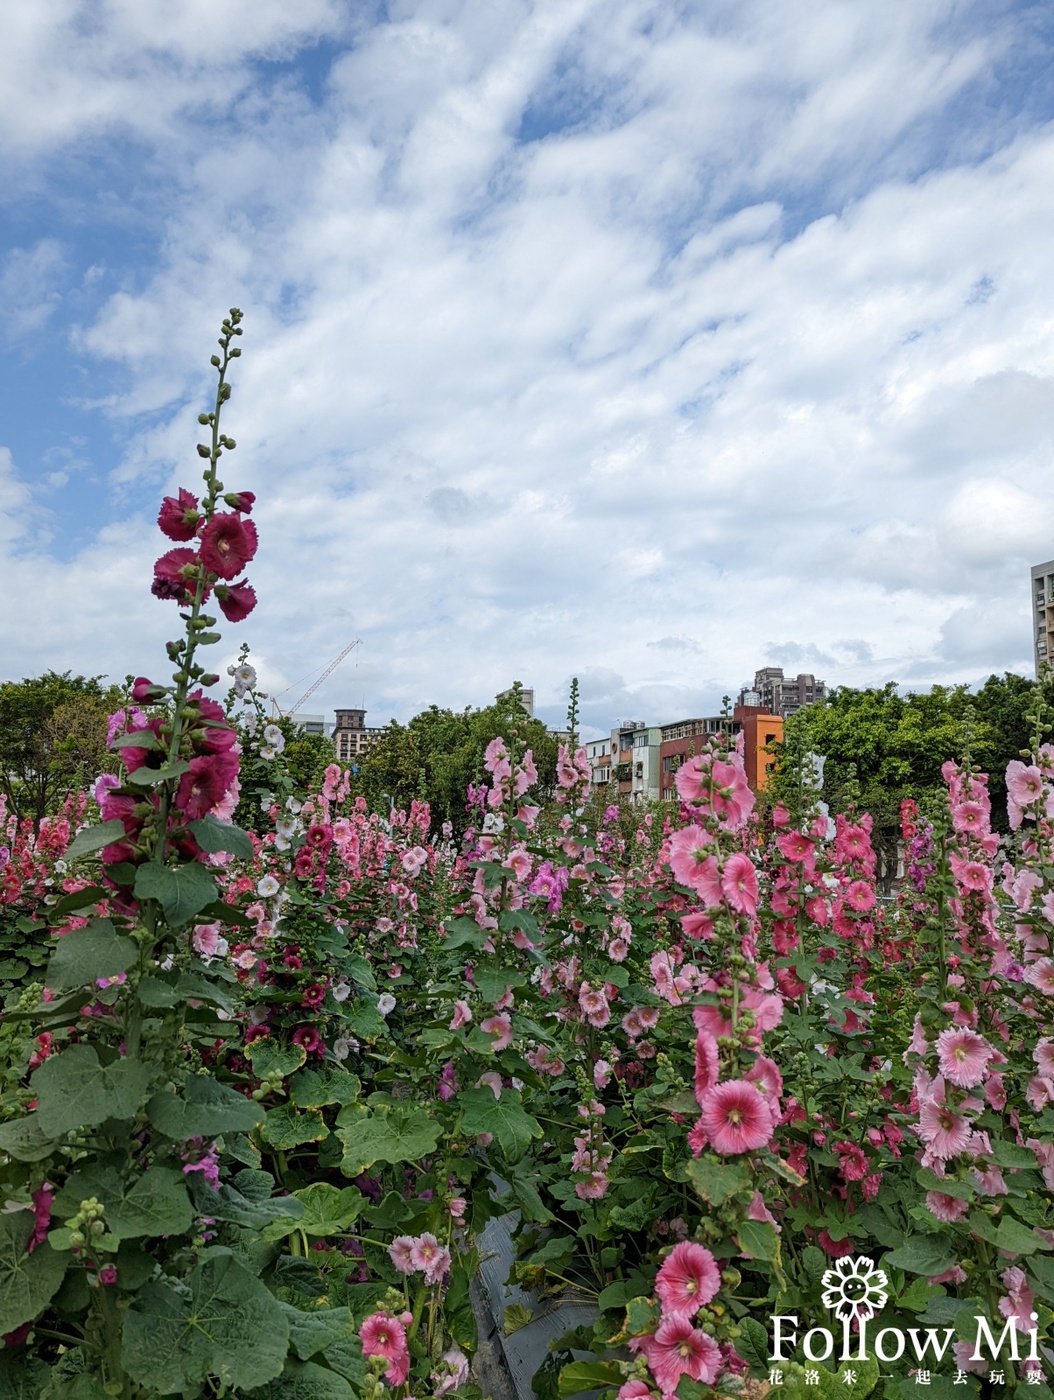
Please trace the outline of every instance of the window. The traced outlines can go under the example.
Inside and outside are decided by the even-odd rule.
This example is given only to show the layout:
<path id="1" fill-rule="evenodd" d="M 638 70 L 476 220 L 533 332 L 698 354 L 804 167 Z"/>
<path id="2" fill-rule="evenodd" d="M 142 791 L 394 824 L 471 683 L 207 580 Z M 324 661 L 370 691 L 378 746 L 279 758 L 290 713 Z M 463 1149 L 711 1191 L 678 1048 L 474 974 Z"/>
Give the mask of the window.
<path id="1" fill-rule="evenodd" d="M 635 766 L 635 774 L 636 778 L 641 779 L 643 778 L 643 769 L 644 767 L 643 762 L 637 762 Z"/>

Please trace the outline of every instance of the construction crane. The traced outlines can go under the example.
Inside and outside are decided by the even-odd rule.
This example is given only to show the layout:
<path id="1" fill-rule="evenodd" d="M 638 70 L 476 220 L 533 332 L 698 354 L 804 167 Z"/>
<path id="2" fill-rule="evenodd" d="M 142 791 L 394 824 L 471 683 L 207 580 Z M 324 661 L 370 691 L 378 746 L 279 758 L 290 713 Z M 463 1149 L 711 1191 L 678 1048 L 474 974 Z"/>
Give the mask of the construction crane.
<path id="1" fill-rule="evenodd" d="M 288 711 L 282 711 L 276 700 L 272 698 L 272 705 L 276 716 L 290 718 L 297 713 L 305 702 L 311 697 L 351 652 L 355 647 L 361 644 L 361 639 L 355 639 L 343 649 L 341 653 L 329 664 L 296 703 Z"/>

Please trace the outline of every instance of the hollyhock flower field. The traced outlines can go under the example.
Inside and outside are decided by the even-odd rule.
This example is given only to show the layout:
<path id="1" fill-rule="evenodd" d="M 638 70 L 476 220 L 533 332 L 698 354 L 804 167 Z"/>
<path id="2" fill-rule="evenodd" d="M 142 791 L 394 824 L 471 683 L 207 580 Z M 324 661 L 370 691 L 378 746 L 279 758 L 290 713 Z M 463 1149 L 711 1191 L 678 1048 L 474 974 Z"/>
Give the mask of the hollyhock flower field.
<path id="1" fill-rule="evenodd" d="M 593 1393 L 624 1400 L 765 1396 L 1050 1395 L 1054 1251 L 1054 753 L 1037 715 L 1034 753 L 1009 765 L 1010 838 L 993 833 L 986 778 L 962 755 L 948 755 L 944 805 L 903 804 L 904 870 L 892 897 L 879 895 L 867 812 L 827 813 L 806 790 L 798 808 L 760 809 L 730 737 L 707 740 L 677 773 L 678 802 L 657 810 L 606 803 L 592 792 L 584 750 L 563 746 L 551 792 L 520 744 L 494 739 L 465 798 L 470 825 L 458 841 L 421 806 L 372 812 L 335 762 L 314 791 L 297 791 L 247 657 L 231 668 L 225 701 L 202 657 L 221 640 L 209 600 L 235 625 L 257 602 L 244 573 L 258 549 L 252 492 L 225 490 L 218 467 L 236 444 L 219 430 L 242 326 L 234 310 L 222 326 L 215 407 L 203 416 L 204 491 L 165 498 L 157 520 L 169 548 L 143 583 L 173 615 L 170 670 L 150 658 L 109 727 L 109 770 L 36 829 L 0 814 L 0 932 L 5 940 L 0 1141 L 0 1395 L 78 1400 L 249 1396 L 303 1400 L 513 1396 L 481 1378 L 478 1282 L 483 1231 L 498 1217 L 512 1228 L 512 1278 L 540 1310 L 557 1298 L 588 1302 L 593 1320 L 557 1340 L 533 1380 L 539 1400 Z M 247 772 L 253 773 L 252 821 L 232 822 Z M 517 1302 L 506 1327 L 532 1324 Z"/>

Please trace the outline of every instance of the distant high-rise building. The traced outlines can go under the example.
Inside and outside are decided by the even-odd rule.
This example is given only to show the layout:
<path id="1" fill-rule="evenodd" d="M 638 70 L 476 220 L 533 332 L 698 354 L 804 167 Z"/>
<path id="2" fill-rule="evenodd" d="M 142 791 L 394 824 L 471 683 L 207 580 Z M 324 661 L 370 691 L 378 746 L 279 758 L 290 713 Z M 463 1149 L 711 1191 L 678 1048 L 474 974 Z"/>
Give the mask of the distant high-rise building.
<path id="1" fill-rule="evenodd" d="M 766 667 L 756 671 L 753 686 L 745 687 L 740 693 L 739 706 L 760 707 L 764 712 L 785 718 L 804 706 L 813 704 L 825 698 L 827 693 L 825 684 L 810 673 L 801 673 L 795 678 L 784 677 L 783 667 Z"/>
<path id="2" fill-rule="evenodd" d="M 1043 668 L 1051 662 L 1054 633 L 1054 560 L 1031 567 L 1034 653 L 1035 668 L 1037 680 Z"/>
<path id="3" fill-rule="evenodd" d="M 370 728 L 365 726 L 366 711 L 362 709 L 336 709 L 336 721 L 332 734 L 336 760 L 343 763 L 350 763 L 363 754 L 381 732 L 380 728 Z"/>

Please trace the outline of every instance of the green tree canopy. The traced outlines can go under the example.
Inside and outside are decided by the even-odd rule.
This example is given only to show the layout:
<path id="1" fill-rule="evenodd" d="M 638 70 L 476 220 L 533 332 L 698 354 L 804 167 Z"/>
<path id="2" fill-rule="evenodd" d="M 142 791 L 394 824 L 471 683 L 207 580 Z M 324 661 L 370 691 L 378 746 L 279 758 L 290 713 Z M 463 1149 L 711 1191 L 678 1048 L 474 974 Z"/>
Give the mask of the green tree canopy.
<path id="1" fill-rule="evenodd" d="M 386 810 L 388 805 L 405 808 L 414 799 L 429 802 L 435 824 L 449 819 L 458 833 L 469 823 L 465 808 L 467 786 L 484 778 L 483 758 L 488 743 L 500 735 L 511 749 L 531 749 L 539 774 L 539 790 L 544 797 L 551 793 L 555 784 L 558 740 L 541 722 L 528 716 L 514 691 L 486 708 L 458 712 L 432 705 L 403 725 L 393 719 L 359 761 L 355 783 L 373 807 Z"/>
<path id="2" fill-rule="evenodd" d="M 21 818 L 31 817 L 37 825 L 45 814 L 54 810 L 68 791 L 92 780 L 106 765 L 106 728 L 108 714 L 122 704 L 122 691 L 115 687 L 103 690 L 100 677 L 86 677 L 48 671 L 44 676 L 0 683 L 0 787 L 7 796 L 10 808 Z"/>

